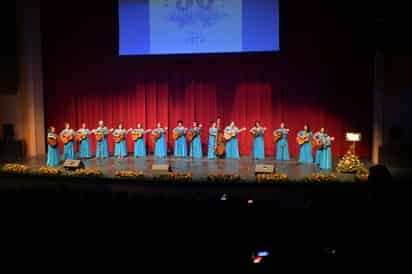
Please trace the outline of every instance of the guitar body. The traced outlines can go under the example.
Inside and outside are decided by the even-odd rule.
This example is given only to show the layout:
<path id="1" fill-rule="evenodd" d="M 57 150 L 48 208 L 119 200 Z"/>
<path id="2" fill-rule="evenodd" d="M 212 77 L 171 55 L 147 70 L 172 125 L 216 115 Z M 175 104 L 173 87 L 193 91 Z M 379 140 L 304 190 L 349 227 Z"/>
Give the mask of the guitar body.
<path id="1" fill-rule="evenodd" d="M 173 139 L 175 140 L 181 137 L 182 136 L 181 132 L 175 132 L 174 130 L 173 135 Z"/>
<path id="2" fill-rule="evenodd" d="M 232 137 L 233 139 L 234 135 L 226 133 L 223 134 L 224 140 L 229 141 Z"/>
<path id="3" fill-rule="evenodd" d="M 61 138 L 64 145 L 68 143 L 73 140 L 73 136 L 70 134 L 65 134 L 67 135 L 63 135 Z"/>
<path id="4" fill-rule="evenodd" d="M 274 139 L 273 139 L 275 143 L 279 141 L 281 139 L 282 135 L 280 132 L 275 132 L 274 135 Z"/>
<path id="5" fill-rule="evenodd" d="M 225 153 L 225 141 L 224 134 L 220 129 L 217 134 L 216 139 L 215 154 L 220 157 L 224 155 Z"/>
<path id="6" fill-rule="evenodd" d="M 197 136 L 195 135 L 197 135 L 195 131 L 189 131 L 187 134 L 187 139 L 189 143 L 192 142 L 193 138 Z"/>
<path id="7" fill-rule="evenodd" d="M 103 140 L 104 138 L 104 133 L 100 132 L 98 132 L 94 135 L 96 136 L 96 140 L 99 142 Z"/>
<path id="8" fill-rule="evenodd" d="M 159 133 L 156 133 L 152 134 L 152 136 L 153 142 L 157 142 L 157 141 L 161 136 L 161 134 Z"/>
<path id="9" fill-rule="evenodd" d="M 47 140 L 48 145 L 53 146 L 53 147 L 57 145 L 57 138 L 55 137 L 48 137 Z"/>
<path id="10" fill-rule="evenodd" d="M 322 149 L 323 147 L 323 142 L 314 138 L 312 140 L 312 145 L 318 149 Z"/>
<path id="11" fill-rule="evenodd" d="M 113 135 L 113 139 L 115 143 L 117 143 L 121 142 L 124 138 L 124 134 L 120 134 L 116 135 Z"/>
<path id="12" fill-rule="evenodd" d="M 76 135 L 76 140 L 80 142 L 86 139 L 87 135 L 86 134 L 82 134 L 80 133 Z"/>
<path id="13" fill-rule="evenodd" d="M 250 133 L 255 137 L 262 135 L 263 135 L 263 132 L 259 130 L 252 130 Z"/>
<path id="14" fill-rule="evenodd" d="M 303 145 L 305 143 L 309 141 L 309 140 L 308 136 L 304 135 L 306 136 L 299 136 L 296 138 L 297 142 L 299 145 Z"/>
<path id="15" fill-rule="evenodd" d="M 132 132 L 131 137 L 133 141 L 137 141 L 137 140 L 142 138 L 143 136 L 143 134 L 139 132 Z"/>

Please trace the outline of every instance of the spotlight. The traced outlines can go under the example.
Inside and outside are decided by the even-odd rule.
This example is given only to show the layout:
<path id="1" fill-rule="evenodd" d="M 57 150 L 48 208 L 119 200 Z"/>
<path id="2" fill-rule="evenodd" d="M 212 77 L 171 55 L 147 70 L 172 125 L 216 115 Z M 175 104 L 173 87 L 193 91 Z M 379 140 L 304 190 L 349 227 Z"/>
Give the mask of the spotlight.
<path id="1" fill-rule="evenodd" d="M 266 257 L 270 255 L 271 254 L 267 251 L 261 251 L 257 253 L 257 256 L 264 257 Z"/>
<path id="2" fill-rule="evenodd" d="M 246 202 L 248 202 L 248 204 L 253 204 L 254 202 L 254 200 L 250 199 Z"/>
<path id="3" fill-rule="evenodd" d="M 227 194 L 223 194 L 220 199 L 222 201 L 226 201 L 227 199 Z"/>
<path id="4" fill-rule="evenodd" d="M 254 264 L 258 264 L 262 261 L 263 257 L 262 257 L 256 256 L 258 257 L 253 258 L 253 262 Z"/>

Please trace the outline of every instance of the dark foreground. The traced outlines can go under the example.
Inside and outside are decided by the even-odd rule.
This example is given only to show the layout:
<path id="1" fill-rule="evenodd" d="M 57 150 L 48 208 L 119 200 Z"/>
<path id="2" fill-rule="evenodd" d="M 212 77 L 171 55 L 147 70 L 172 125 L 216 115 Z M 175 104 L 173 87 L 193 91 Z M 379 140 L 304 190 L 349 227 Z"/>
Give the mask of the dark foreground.
<path id="1" fill-rule="evenodd" d="M 33 273 L 75 273 L 79 272 L 100 273 L 311 273 L 373 273 L 387 266 L 393 274 L 407 265 L 410 245 L 411 188 L 404 184 L 386 182 L 362 184 L 272 185 L 201 185 L 197 184 L 177 185 L 159 184 L 155 185 L 105 184 L 77 179 L 14 177 L 1 177 L 0 190 L 2 267 L 8 270 L 3 273 L 15 273 L 23 271 Z M 258 264 L 252 264 L 252 254 L 257 251 L 267 251 L 271 254 Z"/>

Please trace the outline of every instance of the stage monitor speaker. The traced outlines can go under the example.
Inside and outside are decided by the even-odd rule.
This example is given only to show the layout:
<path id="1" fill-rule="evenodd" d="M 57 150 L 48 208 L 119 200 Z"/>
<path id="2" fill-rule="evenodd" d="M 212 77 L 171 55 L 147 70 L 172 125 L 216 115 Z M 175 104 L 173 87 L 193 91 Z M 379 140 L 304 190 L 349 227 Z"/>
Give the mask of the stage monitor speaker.
<path id="1" fill-rule="evenodd" d="M 82 168 L 84 168 L 84 165 L 82 161 L 80 160 L 66 160 L 63 165 L 64 168 L 68 170 L 74 170 Z"/>
<path id="2" fill-rule="evenodd" d="M 152 169 L 153 175 L 158 175 L 167 174 L 172 171 L 170 164 L 166 163 L 168 164 L 154 164 L 152 165 Z"/>
<path id="3" fill-rule="evenodd" d="M 256 164 L 255 169 L 255 174 L 262 173 L 274 173 L 275 169 L 273 164 Z"/>

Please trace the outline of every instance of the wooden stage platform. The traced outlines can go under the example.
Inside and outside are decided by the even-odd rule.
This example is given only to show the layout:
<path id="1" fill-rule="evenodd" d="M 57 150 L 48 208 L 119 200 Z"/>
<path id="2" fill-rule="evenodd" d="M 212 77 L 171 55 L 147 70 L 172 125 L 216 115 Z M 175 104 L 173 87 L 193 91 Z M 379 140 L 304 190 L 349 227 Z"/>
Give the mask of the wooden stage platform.
<path id="1" fill-rule="evenodd" d="M 130 156 L 124 159 L 116 159 L 112 157 L 108 159 L 88 159 L 83 161 L 86 168 L 95 168 L 101 170 L 105 176 L 112 177 L 117 170 L 130 170 L 141 171 L 147 176 L 153 176 L 152 167 L 153 164 L 163 164 L 170 163 L 173 172 L 182 173 L 191 173 L 194 180 L 199 180 L 206 179 L 208 175 L 225 174 L 234 174 L 239 175 L 242 179 L 253 180 L 255 177 L 255 166 L 258 164 L 273 164 L 275 168 L 276 173 L 286 174 L 290 180 L 298 180 L 317 172 L 330 173 L 334 172 L 339 179 L 351 181 L 354 175 L 337 173 L 333 170 L 325 171 L 321 170 L 314 164 L 304 164 L 300 163 L 295 159 L 288 161 L 276 161 L 273 157 L 262 160 L 254 160 L 248 156 L 242 156 L 240 160 L 221 159 L 215 160 L 209 160 L 205 158 L 198 160 L 187 158 L 183 159 L 181 158 L 169 157 L 163 160 L 154 159 L 153 155 L 146 158 L 134 158 Z M 23 162 L 27 165 L 34 168 L 45 165 L 45 157 L 36 157 Z M 333 161 L 336 163 L 337 159 Z"/>

